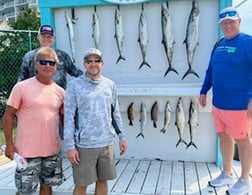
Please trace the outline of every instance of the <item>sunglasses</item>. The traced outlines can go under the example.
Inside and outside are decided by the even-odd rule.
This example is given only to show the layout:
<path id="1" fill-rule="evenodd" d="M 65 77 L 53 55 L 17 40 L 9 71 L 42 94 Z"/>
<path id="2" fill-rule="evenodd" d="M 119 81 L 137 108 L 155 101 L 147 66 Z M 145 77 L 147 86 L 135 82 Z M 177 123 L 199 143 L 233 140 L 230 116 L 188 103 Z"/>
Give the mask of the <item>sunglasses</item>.
<path id="1" fill-rule="evenodd" d="M 92 59 L 94 60 L 90 59 L 86 59 L 85 62 L 88 64 L 94 63 L 98 63 L 102 62 L 102 59 Z"/>
<path id="2" fill-rule="evenodd" d="M 230 12 L 226 12 L 219 14 L 219 18 L 221 19 L 227 17 L 232 17 L 237 16 L 237 12 L 235 11 L 228 11 Z"/>
<path id="3" fill-rule="evenodd" d="M 55 66 L 56 64 L 56 62 L 55 61 L 43 60 L 39 60 L 37 61 L 41 64 L 39 65 L 45 65 L 49 64 L 49 66 Z"/>

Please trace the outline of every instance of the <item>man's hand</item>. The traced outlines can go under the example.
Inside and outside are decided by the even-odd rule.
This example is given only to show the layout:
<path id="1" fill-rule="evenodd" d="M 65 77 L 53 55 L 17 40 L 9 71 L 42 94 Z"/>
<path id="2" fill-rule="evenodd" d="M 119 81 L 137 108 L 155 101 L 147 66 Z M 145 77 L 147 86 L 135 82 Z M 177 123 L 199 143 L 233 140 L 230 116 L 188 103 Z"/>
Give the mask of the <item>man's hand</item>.
<path id="1" fill-rule="evenodd" d="M 119 141 L 120 155 L 122 155 L 126 152 L 127 148 L 127 144 L 126 140 L 121 140 Z"/>
<path id="2" fill-rule="evenodd" d="M 205 107 L 207 105 L 206 96 L 207 95 L 201 94 L 199 98 L 199 104 L 203 107 Z"/>
<path id="3" fill-rule="evenodd" d="M 74 149 L 72 149 L 68 151 L 67 152 L 67 156 L 69 161 L 73 164 L 79 164 L 80 160 L 79 155 L 79 153 L 75 147 Z"/>

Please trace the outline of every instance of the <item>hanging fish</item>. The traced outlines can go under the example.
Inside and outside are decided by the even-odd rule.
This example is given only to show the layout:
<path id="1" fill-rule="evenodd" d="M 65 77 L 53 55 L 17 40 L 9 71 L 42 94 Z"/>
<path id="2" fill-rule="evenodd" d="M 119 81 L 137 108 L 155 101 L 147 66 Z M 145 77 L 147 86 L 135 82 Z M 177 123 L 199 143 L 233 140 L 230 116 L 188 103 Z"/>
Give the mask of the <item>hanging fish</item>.
<path id="1" fill-rule="evenodd" d="M 161 128 L 160 132 L 165 133 L 169 124 L 170 124 L 171 114 L 171 108 L 170 103 L 168 100 L 165 107 L 164 116 L 164 125 L 162 129 Z"/>
<path id="2" fill-rule="evenodd" d="M 115 37 L 119 53 L 119 56 L 116 62 L 117 63 L 121 60 L 127 60 L 122 56 L 123 42 L 125 37 L 124 36 L 123 26 L 121 12 L 120 14 L 120 9 L 119 5 L 118 5 L 115 10 Z"/>
<path id="3" fill-rule="evenodd" d="M 153 122 L 153 127 L 156 128 L 157 128 L 157 124 L 159 112 L 159 105 L 158 101 L 155 101 L 151 109 L 151 119 Z"/>
<path id="4" fill-rule="evenodd" d="M 182 137 L 184 131 L 185 123 L 185 115 L 183 106 L 182 99 L 183 98 L 179 97 L 178 102 L 176 108 L 176 116 L 175 125 L 177 126 L 179 137 L 179 139 L 176 145 L 176 148 L 180 143 L 184 143 L 186 146 L 187 144 L 186 142 Z"/>
<path id="5" fill-rule="evenodd" d="M 186 33 L 186 37 L 184 41 L 184 42 L 186 45 L 187 60 L 189 68 L 182 78 L 182 81 L 187 75 L 192 74 L 199 78 L 199 76 L 192 68 L 193 61 L 196 49 L 196 48 L 199 44 L 198 45 L 198 40 L 199 22 L 199 18 L 200 12 L 198 2 L 195 0 L 193 0 L 192 3 L 192 7 L 188 21 Z"/>
<path id="6" fill-rule="evenodd" d="M 168 8 L 168 2 L 164 2 L 161 6 L 162 12 L 161 16 L 162 26 L 162 43 L 164 47 L 166 56 L 168 61 L 169 66 L 168 67 L 164 75 L 164 77 L 170 72 L 172 71 L 178 74 L 177 70 L 175 70 L 172 66 L 172 62 L 174 46 L 175 43 L 173 34 L 173 30 L 171 21 L 171 17 L 170 12 Z"/>
<path id="7" fill-rule="evenodd" d="M 143 139 L 144 137 L 143 131 L 145 126 L 147 122 L 147 112 L 146 105 L 143 103 L 141 103 L 140 108 L 140 121 L 139 119 L 140 123 L 140 133 L 135 137 L 138 138 L 140 136 L 142 136 Z"/>
<path id="8" fill-rule="evenodd" d="M 65 10 L 65 14 L 66 24 L 68 29 L 68 33 L 70 45 L 71 53 L 73 62 L 75 63 L 75 42 L 74 33 L 73 26 L 73 22 L 70 18 L 67 12 Z"/>
<path id="9" fill-rule="evenodd" d="M 96 11 L 96 6 L 94 6 L 94 11 L 92 19 L 92 31 L 93 29 L 92 36 L 93 40 L 94 38 L 95 48 L 99 49 L 100 33 L 99 18 L 99 17 Z"/>
<path id="10" fill-rule="evenodd" d="M 190 141 L 186 148 L 191 147 L 189 146 L 194 146 L 197 150 L 198 148 L 194 142 L 193 141 L 193 135 L 195 134 L 196 128 L 198 125 L 198 120 L 197 105 L 195 101 L 196 100 L 191 99 L 190 101 L 189 112 L 189 120 L 188 120 L 190 135 Z"/>
<path id="11" fill-rule="evenodd" d="M 139 25 L 139 36 L 138 40 L 140 47 L 142 55 L 143 60 L 141 64 L 138 69 L 139 70 L 145 65 L 151 68 L 151 67 L 146 60 L 147 45 L 149 40 L 148 39 L 147 24 L 147 20 L 146 15 L 144 10 L 144 6 L 142 3 L 142 8 L 140 16 Z"/>
<path id="12" fill-rule="evenodd" d="M 130 102 L 132 103 L 128 106 L 127 113 L 127 114 L 129 121 L 129 125 L 132 126 L 133 126 L 134 114 L 135 116 L 134 102 Z"/>

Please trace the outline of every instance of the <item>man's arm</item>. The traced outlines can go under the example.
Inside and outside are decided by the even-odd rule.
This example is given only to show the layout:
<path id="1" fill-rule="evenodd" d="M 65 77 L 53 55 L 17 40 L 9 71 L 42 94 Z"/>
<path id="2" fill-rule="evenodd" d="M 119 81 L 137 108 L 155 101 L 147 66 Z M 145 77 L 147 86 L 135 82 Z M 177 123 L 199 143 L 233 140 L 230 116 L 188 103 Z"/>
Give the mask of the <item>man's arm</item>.
<path id="1" fill-rule="evenodd" d="M 13 139 L 13 135 L 14 121 L 17 110 L 13 107 L 9 106 L 8 105 L 3 116 L 3 126 L 5 139 L 6 145 L 5 154 L 8 158 L 13 159 L 14 153 L 16 150 Z"/>
<path id="2" fill-rule="evenodd" d="M 66 72 L 71 76 L 77 77 L 83 74 L 83 71 L 82 71 L 76 67 L 70 57 L 67 53 L 60 50 L 57 50 L 57 54 L 58 56 L 60 55 L 62 56 L 64 60 L 65 68 Z"/>

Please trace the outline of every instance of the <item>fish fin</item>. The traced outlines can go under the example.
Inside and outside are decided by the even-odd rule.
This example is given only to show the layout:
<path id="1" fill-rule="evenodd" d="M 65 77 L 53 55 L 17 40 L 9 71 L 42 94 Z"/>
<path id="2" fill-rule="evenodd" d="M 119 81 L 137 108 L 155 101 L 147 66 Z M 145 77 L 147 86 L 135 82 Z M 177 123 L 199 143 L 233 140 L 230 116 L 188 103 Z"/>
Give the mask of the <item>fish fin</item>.
<path id="1" fill-rule="evenodd" d="M 186 149 L 187 149 L 191 146 L 194 146 L 197 150 L 198 148 L 194 142 L 193 141 L 189 141 L 191 142 L 187 145 Z"/>
<path id="2" fill-rule="evenodd" d="M 120 54 L 117 60 L 116 63 L 117 65 L 119 61 L 122 60 L 127 60 L 121 55 Z"/>
<path id="3" fill-rule="evenodd" d="M 144 137 L 143 133 L 141 133 L 141 132 L 136 136 L 137 139 L 140 135 L 143 139 Z"/>
<path id="4" fill-rule="evenodd" d="M 199 75 L 190 67 L 187 71 L 182 78 L 182 81 L 187 75 L 192 74 L 199 78 Z"/>
<path id="5" fill-rule="evenodd" d="M 177 70 L 170 66 L 169 66 L 164 75 L 165 78 L 167 74 L 171 71 L 176 72 L 174 73 L 178 74 Z"/>
<path id="6" fill-rule="evenodd" d="M 139 70 L 145 65 L 146 65 L 150 68 L 152 67 L 145 61 L 143 61 L 139 67 L 138 70 Z"/>
<path id="7" fill-rule="evenodd" d="M 180 138 L 177 143 L 176 146 L 176 147 L 181 143 L 185 143 L 183 144 L 187 145 L 186 141 L 181 138 Z"/>

